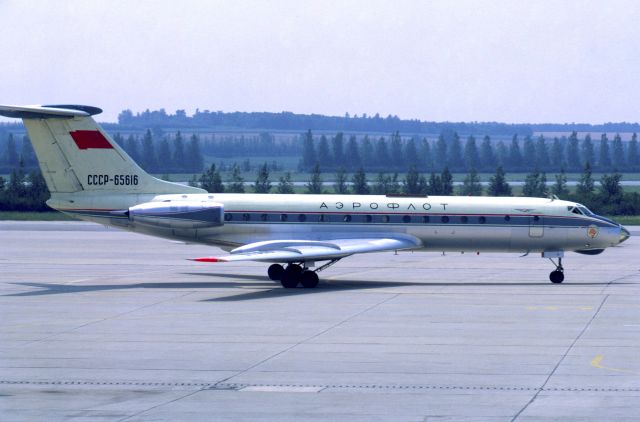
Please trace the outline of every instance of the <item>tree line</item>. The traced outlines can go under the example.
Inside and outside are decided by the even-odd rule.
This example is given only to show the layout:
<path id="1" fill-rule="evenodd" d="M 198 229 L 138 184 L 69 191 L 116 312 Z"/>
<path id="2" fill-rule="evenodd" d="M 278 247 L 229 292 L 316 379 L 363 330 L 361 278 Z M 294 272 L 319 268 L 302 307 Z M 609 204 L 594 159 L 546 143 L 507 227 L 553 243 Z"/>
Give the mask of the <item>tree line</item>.
<path id="1" fill-rule="evenodd" d="M 145 170 L 154 173 L 197 173 L 202 171 L 206 155 L 218 158 L 230 157 L 281 156 L 285 155 L 296 156 L 300 154 L 301 148 L 295 137 L 288 136 L 277 140 L 271 133 L 263 132 L 256 136 L 211 134 L 205 137 L 195 134 L 185 136 L 179 130 L 176 134 L 147 129 L 143 134 L 133 133 L 126 135 L 117 132 L 113 134 L 114 140 Z M 22 163 L 26 169 L 37 168 L 37 160 L 28 136 L 17 137 L 13 133 L 9 133 L 0 139 L 0 173 L 8 174 Z"/>
<path id="2" fill-rule="evenodd" d="M 0 210 L 5 211 L 52 211 L 46 204 L 46 200 L 50 198 L 50 193 L 40 171 L 36 170 L 25 172 L 23 167 L 19 167 L 11 172 L 8 181 L 0 175 Z"/>
<path id="3" fill-rule="evenodd" d="M 205 157 L 263 157 L 300 156 L 300 170 L 310 171 L 317 161 L 327 170 L 335 170 L 339 167 L 354 168 L 362 167 L 367 171 L 401 171 L 412 166 L 423 172 L 440 171 L 446 166 L 453 172 L 466 172 L 473 168 L 481 172 L 492 172 L 498 165 L 511 172 L 525 172 L 535 168 L 544 171 L 556 171 L 562 167 L 571 172 L 578 172 L 589 162 L 597 172 L 631 172 L 640 171 L 640 160 L 636 132 L 627 142 L 617 133 L 611 140 L 606 133 L 594 140 L 589 133 L 580 139 L 575 131 L 569 135 L 548 139 L 541 135 L 535 137 L 514 135 L 510 138 L 492 139 L 488 134 L 479 139 L 472 135 L 462 138 L 454 131 L 444 131 L 436 138 L 413 136 L 403 136 L 397 131 L 387 137 L 339 133 L 314 135 L 310 129 L 298 136 L 290 135 L 277 138 L 269 132 L 261 132 L 256 135 L 234 134 L 214 134 L 204 137 L 197 133 L 185 137 L 180 131 L 172 133 L 148 129 L 143 134 L 131 133 L 125 136 L 116 131 L 114 138 L 145 170 L 156 173 L 196 173 L 202 171 Z M 27 136 L 18 137 L 10 133 L 4 137 L 4 145 L 0 145 L 0 173 L 8 173 L 22 162 L 26 169 L 37 167 L 35 154 Z"/>
<path id="4" fill-rule="evenodd" d="M 295 156 L 300 154 L 301 150 L 301 146 L 299 140 L 294 136 L 289 136 L 278 139 L 270 132 L 260 132 L 257 136 L 229 134 L 212 134 L 208 139 L 204 139 L 202 145 L 202 149 L 205 154 L 216 157 L 258 156 Z"/>
<path id="5" fill-rule="evenodd" d="M 27 136 L 22 136 L 20 140 L 12 133 L 6 134 L 4 150 L 0 150 L 0 173 L 8 174 L 15 169 L 21 166 L 24 168 L 37 168 L 37 160 L 32 146 Z"/>
<path id="6" fill-rule="evenodd" d="M 179 130 L 174 136 L 164 136 L 159 141 L 155 140 L 151 130 L 147 129 L 141 140 L 139 136 L 131 134 L 125 139 L 120 133 L 116 133 L 113 138 L 127 153 L 137 163 L 146 171 L 154 173 L 192 173 L 202 171 L 204 164 L 204 156 L 200 148 L 200 139 L 195 133 L 186 141 Z"/>
<path id="7" fill-rule="evenodd" d="M 494 170 L 498 165 L 511 172 L 524 172 L 534 168 L 544 171 L 556 171 L 562 168 L 578 173 L 588 162 L 596 171 L 606 172 L 617 171 L 640 171 L 640 161 L 637 134 L 633 134 L 631 140 L 623 142 L 619 133 L 611 141 L 605 133 L 596 141 L 588 134 L 580 140 L 575 131 L 568 137 L 554 137 L 551 141 L 542 136 L 521 138 L 515 134 L 508 143 L 503 140 L 494 141 L 487 134 L 480 141 L 472 134 L 463 141 L 456 132 L 444 132 L 434 141 L 421 137 L 402 137 L 399 132 L 393 133 L 389 139 L 382 137 L 375 139 L 366 135 L 360 140 L 353 134 L 347 138 L 341 131 L 330 137 L 324 135 L 314 136 L 309 129 L 302 137 L 301 169 L 310 170 L 318 163 L 329 169 L 336 169 L 341 166 L 352 168 L 362 167 L 369 171 L 395 171 L 414 166 L 422 171 L 441 170 L 446 167 L 455 172 L 464 172 L 474 169 L 485 172 Z"/>

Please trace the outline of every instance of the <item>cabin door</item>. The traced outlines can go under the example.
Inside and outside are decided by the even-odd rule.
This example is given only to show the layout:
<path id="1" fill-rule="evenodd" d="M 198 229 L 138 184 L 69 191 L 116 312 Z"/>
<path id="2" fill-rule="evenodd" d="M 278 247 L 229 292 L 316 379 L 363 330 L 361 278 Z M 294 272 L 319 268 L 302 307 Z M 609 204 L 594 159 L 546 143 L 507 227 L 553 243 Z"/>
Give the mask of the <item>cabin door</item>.
<path id="1" fill-rule="evenodd" d="M 538 238 L 543 237 L 544 233 L 544 223 L 543 225 L 544 218 L 541 216 L 530 216 L 529 219 L 529 236 L 533 238 Z"/>

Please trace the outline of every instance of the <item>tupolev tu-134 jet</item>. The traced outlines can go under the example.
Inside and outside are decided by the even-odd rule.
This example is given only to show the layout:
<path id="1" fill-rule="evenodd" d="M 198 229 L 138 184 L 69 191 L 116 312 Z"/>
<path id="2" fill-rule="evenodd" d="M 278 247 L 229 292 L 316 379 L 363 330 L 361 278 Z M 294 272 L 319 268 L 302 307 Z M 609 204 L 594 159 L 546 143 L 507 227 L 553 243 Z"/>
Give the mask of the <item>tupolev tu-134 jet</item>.
<path id="1" fill-rule="evenodd" d="M 626 240 L 631 235 L 624 227 L 606 218 L 596 215 L 583 205 L 555 198 L 503 197 L 453 197 L 445 196 L 242 194 L 208 193 L 204 190 L 157 179 L 143 171 L 91 117 L 103 111 L 97 107 L 72 105 L 45 106 L 0 106 L 0 115 L 23 119 L 51 196 L 47 203 L 50 207 L 78 218 L 135 232 L 176 240 L 218 246 L 229 254 L 195 259 L 202 262 L 255 261 L 269 263 L 268 276 L 286 288 L 318 286 L 318 272 L 343 258 L 360 253 L 405 250 L 536 253 L 551 260 L 556 269 L 548 276 L 554 284 L 564 281 L 563 256 L 566 251 L 595 255 Z"/>

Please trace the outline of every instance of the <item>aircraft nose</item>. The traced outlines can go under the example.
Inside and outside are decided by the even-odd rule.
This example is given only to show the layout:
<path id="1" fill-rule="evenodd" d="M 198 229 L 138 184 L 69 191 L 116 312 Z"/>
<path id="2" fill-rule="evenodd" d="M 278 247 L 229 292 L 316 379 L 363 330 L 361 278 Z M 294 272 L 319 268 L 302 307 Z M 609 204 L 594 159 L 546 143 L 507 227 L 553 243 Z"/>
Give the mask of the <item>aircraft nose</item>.
<path id="1" fill-rule="evenodd" d="M 619 243 L 621 243 L 625 241 L 630 237 L 630 233 L 626 228 L 621 225 L 620 228 L 620 232 Z"/>

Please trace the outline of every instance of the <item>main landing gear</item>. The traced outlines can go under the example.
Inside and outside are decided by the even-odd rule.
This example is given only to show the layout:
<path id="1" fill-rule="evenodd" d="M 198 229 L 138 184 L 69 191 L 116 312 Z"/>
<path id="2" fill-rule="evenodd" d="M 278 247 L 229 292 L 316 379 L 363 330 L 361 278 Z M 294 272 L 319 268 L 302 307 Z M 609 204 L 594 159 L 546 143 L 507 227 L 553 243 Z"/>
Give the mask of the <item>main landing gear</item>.
<path id="1" fill-rule="evenodd" d="M 280 281 L 284 288 L 295 288 L 300 284 L 306 288 L 315 288 L 319 282 L 318 272 L 324 269 L 338 261 L 338 259 L 335 259 L 313 271 L 306 266 L 304 262 L 300 264 L 291 263 L 284 267 L 280 264 L 272 264 L 268 269 L 268 275 L 271 280 L 276 281 Z"/>
<path id="2" fill-rule="evenodd" d="M 319 282 L 319 278 L 315 271 L 312 271 L 298 264 L 291 264 L 287 265 L 286 270 L 281 264 L 272 264 L 268 269 L 268 275 L 271 280 L 277 281 L 279 280 L 284 288 L 294 288 L 301 284 L 306 288 L 315 288 Z"/>
<path id="3" fill-rule="evenodd" d="M 550 261 L 556 266 L 556 270 L 552 271 L 549 276 L 550 281 L 555 284 L 562 283 L 564 280 L 564 270 L 562 264 L 562 257 L 558 257 L 558 263 L 556 264 L 554 260 L 550 258 Z"/>

